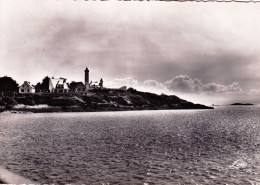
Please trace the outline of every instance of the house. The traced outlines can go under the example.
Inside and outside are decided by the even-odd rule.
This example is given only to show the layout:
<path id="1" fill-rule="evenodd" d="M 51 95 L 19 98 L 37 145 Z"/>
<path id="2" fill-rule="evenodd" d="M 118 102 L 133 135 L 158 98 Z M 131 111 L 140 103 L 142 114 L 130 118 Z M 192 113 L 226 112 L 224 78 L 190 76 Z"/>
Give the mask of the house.
<path id="1" fill-rule="evenodd" d="M 70 83 L 69 87 L 71 91 L 71 92 L 76 93 L 85 93 L 86 89 L 86 86 L 81 82 L 74 82 L 74 81 Z"/>
<path id="2" fill-rule="evenodd" d="M 91 81 L 89 84 L 90 89 L 102 89 L 103 87 L 103 80 L 101 77 L 99 84 L 97 81 L 93 82 Z"/>
<path id="3" fill-rule="evenodd" d="M 99 88 L 99 83 L 97 81 L 93 82 L 91 81 L 89 84 L 90 89 L 95 89 Z"/>
<path id="4" fill-rule="evenodd" d="M 55 78 L 53 77 L 49 79 L 49 89 L 50 93 L 68 93 L 69 91 L 68 83 L 67 83 L 65 78 Z"/>
<path id="5" fill-rule="evenodd" d="M 19 93 L 23 94 L 34 93 L 35 93 L 35 87 L 34 86 L 29 83 L 31 82 L 25 81 L 24 82 L 19 88 Z"/>

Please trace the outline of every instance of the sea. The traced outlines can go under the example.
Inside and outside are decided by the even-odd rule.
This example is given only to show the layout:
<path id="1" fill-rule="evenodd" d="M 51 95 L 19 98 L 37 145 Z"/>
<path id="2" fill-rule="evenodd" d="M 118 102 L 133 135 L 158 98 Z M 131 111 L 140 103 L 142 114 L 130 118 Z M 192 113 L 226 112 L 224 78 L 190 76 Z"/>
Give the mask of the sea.
<path id="1" fill-rule="evenodd" d="M 38 113 L 24 114 L 0 113 L 0 165 L 10 170 L 39 183 L 46 184 L 140 184 L 146 185 L 155 184 L 260 184 L 260 106 L 219 106 L 212 110 L 166 110 L 144 111 L 106 112 L 67 113 Z"/>

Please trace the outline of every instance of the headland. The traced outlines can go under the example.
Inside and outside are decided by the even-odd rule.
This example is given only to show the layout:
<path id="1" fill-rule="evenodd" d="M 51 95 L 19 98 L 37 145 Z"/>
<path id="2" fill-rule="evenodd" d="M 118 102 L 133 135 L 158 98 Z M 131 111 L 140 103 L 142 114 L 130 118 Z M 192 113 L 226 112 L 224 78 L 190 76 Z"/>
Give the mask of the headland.
<path id="1" fill-rule="evenodd" d="M 172 95 L 159 95 L 151 93 L 138 91 L 132 88 L 126 90 L 114 89 L 93 89 L 89 90 L 87 94 L 77 94 L 73 93 L 65 94 L 64 93 L 60 94 L 50 94 L 46 93 L 38 94 L 25 94 L 14 97 L 3 97 L 0 101 L 0 110 L 3 111 L 9 110 L 13 112 L 32 112 L 36 113 L 49 112 L 88 112 L 111 111 L 145 110 L 158 110 L 181 109 L 214 109 L 204 105 L 191 103 L 176 96 Z"/>

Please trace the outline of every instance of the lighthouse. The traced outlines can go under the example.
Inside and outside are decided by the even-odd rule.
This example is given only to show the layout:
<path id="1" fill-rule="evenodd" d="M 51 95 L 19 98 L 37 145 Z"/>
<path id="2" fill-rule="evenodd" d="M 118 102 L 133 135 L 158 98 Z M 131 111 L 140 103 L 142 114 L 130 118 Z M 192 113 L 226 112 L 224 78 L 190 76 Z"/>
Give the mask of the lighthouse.
<path id="1" fill-rule="evenodd" d="M 86 91 L 88 91 L 89 87 L 89 70 L 87 67 L 85 70 L 85 81 Z"/>

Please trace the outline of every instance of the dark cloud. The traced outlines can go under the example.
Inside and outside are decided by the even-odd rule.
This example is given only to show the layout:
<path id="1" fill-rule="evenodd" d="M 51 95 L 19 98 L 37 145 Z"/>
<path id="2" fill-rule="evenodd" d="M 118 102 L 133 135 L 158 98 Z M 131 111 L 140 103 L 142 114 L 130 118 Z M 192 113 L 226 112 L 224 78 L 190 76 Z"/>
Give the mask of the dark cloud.
<path id="1" fill-rule="evenodd" d="M 254 64 L 256 59 L 254 54 L 245 54 L 238 51 L 237 52 L 231 51 L 220 50 L 216 50 L 216 54 L 206 54 L 200 58 L 193 57 L 188 57 L 184 60 L 193 65 L 189 65 L 186 67 L 187 73 L 194 78 L 198 78 L 206 82 L 210 82 L 213 81 L 226 84 L 231 83 L 234 81 L 239 81 L 241 85 L 245 88 L 247 88 L 251 85 L 257 85 L 259 77 L 257 77 L 254 73 L 251 68 Z M 249 73 L 249 71 L 253 72 L 253 73 Z"/>

